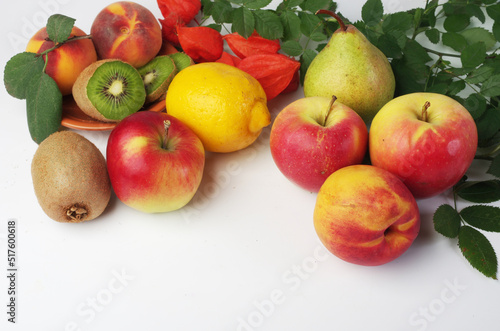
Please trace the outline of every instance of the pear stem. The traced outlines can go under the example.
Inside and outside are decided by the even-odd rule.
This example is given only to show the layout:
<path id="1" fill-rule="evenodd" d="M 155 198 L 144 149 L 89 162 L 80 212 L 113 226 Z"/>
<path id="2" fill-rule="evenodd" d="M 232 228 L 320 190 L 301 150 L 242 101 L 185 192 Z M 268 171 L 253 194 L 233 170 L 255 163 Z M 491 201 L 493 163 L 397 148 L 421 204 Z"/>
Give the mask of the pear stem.
<path id="1" fill-rule="evenodd" d="M 422 106 L 421 120 L 425 122 L 429 121 L 428 120 L 428 113 L 427 111 L 430 106 L 431 105 L 429 101 L 426 101 L 424 104 L 423 108 Z"/>
<path id="2" fill-rule="evenodd" d="M 347 29 L 346 25 L 345 24 L 338 14 L 332 11 L 323 9 L 321 9 L 315 12 L 316 16 L 318 14 L 326 14 L 331 16 L 335 18 L 339 24 L 342 31 L 346 31 Z"/>
<path id="3" fill-rule="evenodd" d="M 164 137 L 163 141 L 162 146 L 163 149 L 167 149 L 168 135 L 169 127 L 171 126 L 171 122 L 168 120 L 164 120 L 163 125 L 164 123 Z"/>
<path id="4" fill-rule="evenodd" d="M 327 112 L 326 113 L 323 123 L 323 127 L 325 127 L 329 116 L 331 114 L 333 107 L 334 104 L 336 100 L 337 99 L 335 95 L 333 95 L 331 100 L 330 101 Z"/>

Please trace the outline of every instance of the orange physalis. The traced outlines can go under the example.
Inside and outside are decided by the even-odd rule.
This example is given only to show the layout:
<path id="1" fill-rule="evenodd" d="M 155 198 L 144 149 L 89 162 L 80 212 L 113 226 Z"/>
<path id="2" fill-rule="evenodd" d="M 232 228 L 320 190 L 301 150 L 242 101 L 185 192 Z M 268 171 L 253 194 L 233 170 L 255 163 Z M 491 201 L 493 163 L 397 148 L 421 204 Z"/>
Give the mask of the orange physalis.
<path id="1" fill-rule="evenodd" d="M 223 42 L 221 34 L 216 30 L 209 27 L 200 26 L 196 27 L 177 26 L 177 34 L 180 45 L 185 53 L 191 57 L 196 62 L 212 62 L 218 60 L 221 56 L 223 52 Z"/>
<path id="2" fill-rule="evenodd" d="M 248 56 L 258 54 L 277 53 L 280 49 L 280 44 L 278 40 L 271 40 L 261 37 L 256 31 L 249 37 L 247 39 L 235 32 L 230 34 L 225 35 L 223 38 L 227 43 L 229 47 L 233 52 L 237 56 L 242 59 Z"/>
<path id="3" fill-rule="evenodd" d="M 301 63 L 282 54 L 276 53 L 274 54 L 258 54 L 245 57 L 239 64 L 237 67 L 242 70 L 248 73 L 258 80 L 265 92 L 268 100 L 271 100 L 281 93 L 287 88 L 299 69 Z"/>

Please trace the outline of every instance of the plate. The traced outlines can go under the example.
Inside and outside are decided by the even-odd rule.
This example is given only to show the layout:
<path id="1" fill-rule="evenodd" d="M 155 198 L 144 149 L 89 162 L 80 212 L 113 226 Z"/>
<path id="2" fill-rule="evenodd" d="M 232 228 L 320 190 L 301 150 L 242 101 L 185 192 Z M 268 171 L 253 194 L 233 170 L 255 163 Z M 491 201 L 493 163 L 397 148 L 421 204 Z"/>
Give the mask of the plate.
<path id="1" fill-rule="evenodd" d="M 63 111 L 61 124 L 65 127 L 75 129 L 93 131 L 99 131 L 112 130 L 116 126 L 117 122 L 103 122 L 94 119 L 85 114 L 77 105 L 72 96 L 66 96 L 63 100 Z M 148 105 L 141 110 L 148 110 L 158 112 L 165 110 L 165 100 Z"/>

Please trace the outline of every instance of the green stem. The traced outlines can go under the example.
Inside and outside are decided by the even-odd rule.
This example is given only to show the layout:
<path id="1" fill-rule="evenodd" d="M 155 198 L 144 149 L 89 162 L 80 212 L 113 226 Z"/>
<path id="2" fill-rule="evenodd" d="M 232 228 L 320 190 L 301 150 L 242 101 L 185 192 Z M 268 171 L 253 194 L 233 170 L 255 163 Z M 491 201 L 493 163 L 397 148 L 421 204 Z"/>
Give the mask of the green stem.
<path id="1" fill-rule="evenodd" d="M 75 36 L 68 39 L 60 43 L 55 44 L 53 47 L 46 50 L 38 54 L 37 56 L 41 56 L 46 55 L 50 52 L 60 47 L 69 42 L 86 39 L 90 39 L 93 37 L 90 35 L 86 35 L 82 36 Z"/>

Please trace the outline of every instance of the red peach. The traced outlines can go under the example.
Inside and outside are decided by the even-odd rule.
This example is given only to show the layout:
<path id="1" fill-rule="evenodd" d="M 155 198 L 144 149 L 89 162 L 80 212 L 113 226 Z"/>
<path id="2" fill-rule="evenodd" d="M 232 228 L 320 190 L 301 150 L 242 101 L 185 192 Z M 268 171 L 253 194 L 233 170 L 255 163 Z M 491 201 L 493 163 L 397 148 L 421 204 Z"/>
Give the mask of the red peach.
<path id="1" fill-rule="evenodd" d="M 52 51 L 45 58 L 47 62 L 46 73 L 54 79 L 63 95 L 67 95 L 71 94 L 73 84 L 81 72 L 89 65 L 97 60 L 97 54 L 93 43 L 91 39 L 81 39 L 79 40 L 71 41 Z M 41 53 L 55 46 L 53 41 L 48 40 L 48 35 L 45 27 L 42 27 L 29 41 L 26 48 L 26 52 Z M 70 37 L 79 36 L 84 36 L 87 34 L 77 27 L 73 27 Z"/>
<path id="2" fill-rule="evenodd" d="M 385 264 L 397 258 L 407 250 L 419 233 L 420 225 L 420 216 L 418 206 L 415 199 L 409 190 L 400 179 L 388 171 L 369 165 L 352 165 L 338 170 L 328 177 L 318 194 L 314 211 L 314 226 L 320 240 L 331 253 L 348 262 L 361 265 L 372 266 Z"/>
<path id="3" fill-rule="evenodd" d="M 95 18 L 91 28 L 91 33 L 96 49 L 98 55 L 100 59 L 118 59 L 127 62 L 135 67 L 140 67 L 146 64 L 156 56 L 162 47 L 162 34 L 160 24 L 150 10 L 139 4 L 132 2 L 122 1 L 111 4 L 103 9 Z"/>

